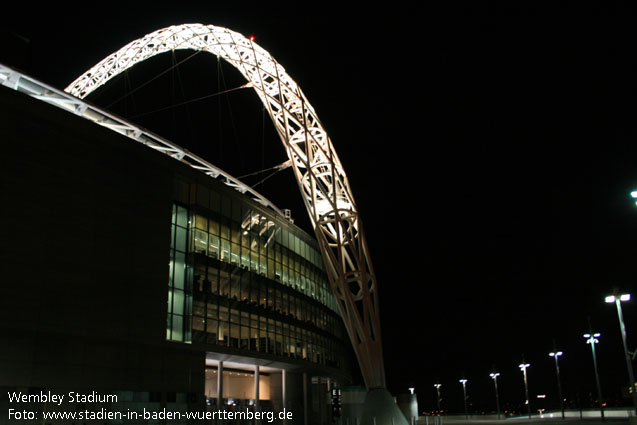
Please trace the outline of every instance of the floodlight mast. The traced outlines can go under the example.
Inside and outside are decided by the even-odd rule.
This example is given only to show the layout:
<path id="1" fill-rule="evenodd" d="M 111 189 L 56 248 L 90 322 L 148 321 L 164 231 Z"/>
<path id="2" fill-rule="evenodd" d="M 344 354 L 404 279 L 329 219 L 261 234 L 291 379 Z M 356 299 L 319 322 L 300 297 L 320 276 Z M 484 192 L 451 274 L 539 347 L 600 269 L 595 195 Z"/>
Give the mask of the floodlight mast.
<path id="1" fill-rule="evenodd" d="M 67 87 L 65 91 L 82 99 L 112 78 L 138 63 L 158 54 L 179 49 L 207 51 L 229 62 L 243 75 L 262 101 L 275 125 L 292 165 L 307 210 L 314 228 L 331 286 L 357 357 L 367 389 L 386 388 L 381 341 L 377 283 L 359 214 L 346 175 L 329 137 L 314 110 L 298 86 L 268 52 L 249 39 L 240 34 L 222 27 L 198 24 L 184 24 L 158 30 L 130 43 L 92 67 Z"/>
<path id="2" fill-rule="evenodd" d="M 522 359 L 522 364 L 519 365 L 519 367 L 523 373 L 524 386 L 525 390 L 525 394 L 527 409 L 527 411 L 529 419 L 531 419 L 530 402 L 529 394 L 528 389 L 527 368 L 530 367 L 530 364 L 524 362 L 524 355 Z"/>

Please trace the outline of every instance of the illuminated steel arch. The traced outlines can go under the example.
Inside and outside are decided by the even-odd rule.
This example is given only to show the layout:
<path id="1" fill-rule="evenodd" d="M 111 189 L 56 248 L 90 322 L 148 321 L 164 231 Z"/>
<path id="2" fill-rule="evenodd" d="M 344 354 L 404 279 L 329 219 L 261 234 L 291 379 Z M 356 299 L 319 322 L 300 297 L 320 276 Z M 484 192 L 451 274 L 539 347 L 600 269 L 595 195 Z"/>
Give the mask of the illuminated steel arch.
<path id="1" fill-rule="evenodd" d="M 82 99 L 112 78 L 138 63 L 158 54 L 179 49 L 189 49 L 210 52 L 232 64 L 248 81 L 269 112 L 293 166 L 294 172 L 319 243 L 332 289 L 337 301 L 368 388 L 384 388 L 385 384 L 379 316 L 377 284 L 359 214 L 344 170 L 328 135 L 300 88 L 268 52 L 249 39 L 240 34 L 222 27 L 198 24 L 184 24 L 158 30 L 130 43 L 94 66 L 67 87 L 65 91 Z"/>

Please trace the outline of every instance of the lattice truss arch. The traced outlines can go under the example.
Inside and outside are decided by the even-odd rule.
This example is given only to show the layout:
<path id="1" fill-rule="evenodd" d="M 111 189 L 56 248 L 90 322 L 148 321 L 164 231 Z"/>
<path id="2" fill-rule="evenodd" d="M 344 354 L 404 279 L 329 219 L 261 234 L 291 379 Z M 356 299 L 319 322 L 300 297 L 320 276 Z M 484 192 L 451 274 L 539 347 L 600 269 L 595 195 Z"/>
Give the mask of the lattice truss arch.
<path id="1" fill-rule="evenodd" d="M 115 76 L 152 56 L 177 49 L 190 49 L 210 52 L 232 64 L 246 78 L 269 112 L 289 157 L 320 246 L 332 289 L 336 298 L 368 388 L 386 387 L 382 355 L 377 284 L 358 211 L 344 170 L 329 137 L 314 110 L 299 87 L 269 53 L 251 40 L 236 32 L 212 25 L 184 24 L 158 30 L 130 43 L 97 64 L 69 85 L 64 91 L 82 99 Z"/>

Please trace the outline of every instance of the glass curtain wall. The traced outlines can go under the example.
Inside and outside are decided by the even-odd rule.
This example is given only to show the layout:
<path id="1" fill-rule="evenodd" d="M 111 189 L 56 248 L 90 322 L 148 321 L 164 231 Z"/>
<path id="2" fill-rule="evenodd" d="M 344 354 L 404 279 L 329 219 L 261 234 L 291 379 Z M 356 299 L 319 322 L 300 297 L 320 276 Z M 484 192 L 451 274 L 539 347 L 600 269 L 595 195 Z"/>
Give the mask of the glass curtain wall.
<path id="1" fill-rule="evenodd" d="M 188 210 L 184 207 L 174 204 L 172 212 L 170 258 L 169 265 L 169 282 L 167 308 L 167 331 L 166 338 L 172 341 L 191 342 L 192 283 L 191 268 L 188 262 L 188 232 L 190 220 Z"/>
<path id="2" fill-rule="evenodd" d="M 190 209 L 176 205 L 173 212 L 173 241 L 171 245 L 171 276 L 169 288 L 169 318 L 168 339 L 187 342 L 194 341 L 290 357 L 333 366 L 342 365 L 344 331 L 316 244 L 299 230 L 248 202 L 239 196 L 235 197 L 193 184 L 189 189 Z M 192 335 L 183 328 L 186 322 L 191 323 Z"/>

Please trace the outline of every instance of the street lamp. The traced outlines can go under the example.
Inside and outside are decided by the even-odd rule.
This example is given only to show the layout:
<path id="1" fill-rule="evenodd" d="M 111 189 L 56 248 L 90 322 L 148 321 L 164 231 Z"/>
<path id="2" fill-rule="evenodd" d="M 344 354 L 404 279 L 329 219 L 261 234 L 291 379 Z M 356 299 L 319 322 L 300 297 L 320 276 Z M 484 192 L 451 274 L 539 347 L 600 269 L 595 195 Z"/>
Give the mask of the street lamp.
<path id="1" fill-rule="evenodd" d="M 587 344 L 591 345 L 596 381 L 598 397 L 599 401 L 600 411 L 602 422 L 604 419 L 604 414 L 602 398 L 601 389 L 598 371 L 596 357 L 595 344 L 599 343 L 598 338 L 602 335 L 599 333 L 594 333 L 590 334 L 588 333 L 583 335 L 587 340 Z"/>
<path id="2" fill-rule="evenodd" d="M 500 419 L 500 409 L 499 396 L 497 384 L 497 377 L 500 376 L 500 373 L 495 372 L 490 374 L 490 377 L 493 379 L 494 383 L 496 398 L 496 406 L 498 419 Z"/>
<path id="3" fill-rule="evenodd" d="M 527 411 L 529 419 L 531 419 L 530 401 L 529 397 L 528 388 L 527 373 L 526 369 L 531 366 L 528 364 L 524 363 L 524 359 L 523 358 L 523 363 L 519 365 L 519 366 L 523 373 L 525 392 Z"/>
<path id="4" fill-rule="evenodd" d="M 468 381 L 469 380 L 462 378 L 464 379 L 459 380 L 459 381 L 462 385 L 463 389 L 464 405 L 465 415 L 467 420 L 469 419 L 468 412 L 467 403 L 468 397 L 467 399 L 466 384 Z"/>
<path id="5" fill-rule="evenodd" d="M 620 295 L 616 294 L 616 295 L 607 296 L 605 299 L 606 303 L 614 303 L 616 304 L 622 338 L 629 378 L 630 386 L 630 393 L 631 393 L 635 410 L 635 414 L 637 415 L 637 388 L 635 385 L 635 380 L 632 367 L 632 359 L 627 347 L 626 332 L 621 306 L 621 302 L 626 302 L 630 300 L 630 294 L 626 294 Z"/>
<path id="6" fill-rule="evenodd" d="M 436 389 L 437 393 L 437 401 L 438 413 L 440 416 L 441 412 L 441 397 L 440 390 L 441 384 L 439 383 L 437 383 L 433 385 Z"/>
<path id="7" fill-rule="evenodd" d="M 557 377 L 558 389 L 558 394 L 560 402 L 560 406 L 562 414 L 562 419 L 565 419 L 565 414 L 563 400 L 561 384 L 560 373 L 559 369 L 558 358 L 563 355 L 563 352 L 559 351 L 555 351 L 557 352 L 553 352 L 549 353 L 549 356 L 553 357 L 555 361 L 556 373 Z"/>

